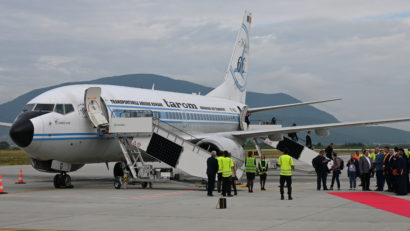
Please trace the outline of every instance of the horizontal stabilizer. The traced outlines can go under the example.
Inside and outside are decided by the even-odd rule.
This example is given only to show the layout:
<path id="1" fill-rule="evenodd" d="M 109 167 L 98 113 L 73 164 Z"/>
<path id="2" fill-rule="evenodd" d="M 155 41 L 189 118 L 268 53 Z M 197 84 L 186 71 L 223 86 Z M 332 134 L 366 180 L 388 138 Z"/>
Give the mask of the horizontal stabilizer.
<path id="1" fill-rule="evenodd" d="M 263 107 L 251 108 L 248 109 L 248 113 L 252 113 L 266 111 L 279 109 L 293 107 L 306 105 L 322 103 L 334 101 L 341 100 L 341 98 L 335 98 L 337 99 L 332 99 L 317 101 L 306 102 L 290 104 L 279 105 Z"/>
<path id="2" fill-rule="evenodd" d="M 0 122 L 0 126 L 7 127 L 11 127 L 12 125 L 12 123 L 8 123 Z"/>

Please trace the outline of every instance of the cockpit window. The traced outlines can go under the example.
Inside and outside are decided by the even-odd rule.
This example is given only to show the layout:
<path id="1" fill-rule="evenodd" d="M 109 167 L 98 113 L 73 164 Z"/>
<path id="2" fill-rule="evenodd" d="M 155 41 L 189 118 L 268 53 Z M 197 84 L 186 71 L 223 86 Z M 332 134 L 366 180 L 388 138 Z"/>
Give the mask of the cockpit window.
<path id="1" fill-rule="evenodd" d="M 67 114 L 74 111 L 74 108 L 72 104 L 65 104 L 64 106 L 65 110 L 65 114 Z"/>
<path id="2" fill-rule="evenodd" d="M 65 114 L 64 111 L 64 105 L 62 104 L 57 104 L 54 111 L 60 114 Z"/>
<path id="3" fill-rule="evenodd" d="M 23 108 L 23 112 L 30 111 L 32 111 L 35 105 L 36 104 L 29 104 L 25 105 L 25 107 Z"/>
<path id="4" fill-rule="evenodd" d="M 37 104 L 34 109 L 34 111 L 40 111 L 49 112 L 53 111 L 54 108 L 54 104 Z"/>
<path id="5" fill-rule="evenodd" d="M 64 114 L 62 115 L 67 114 L 74 111 L 74 109 L 73 105 L 69 104 L 57 104 L 54 110 L 57 113 L 62 114 Z"/>

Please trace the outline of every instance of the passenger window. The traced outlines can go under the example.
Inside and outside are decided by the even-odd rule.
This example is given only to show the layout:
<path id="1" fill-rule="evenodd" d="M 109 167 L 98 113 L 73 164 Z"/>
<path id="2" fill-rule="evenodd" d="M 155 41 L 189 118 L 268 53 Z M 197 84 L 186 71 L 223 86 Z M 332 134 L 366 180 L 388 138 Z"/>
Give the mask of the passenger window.
<path id="1" fill-rule="evenodd" d="M 57 104 L 54 111 L 57 113 L 62 114 L 64 115 L 65 113 L 64 112 L 64 108 L 63 104 Z"/>
<path id="2" fill-rule="evenodd" d="M 52 112 L 54 108 L 54 104 L 37 104 L 34 110 L 35 111 L 41 111 L 48 112 Z"/>

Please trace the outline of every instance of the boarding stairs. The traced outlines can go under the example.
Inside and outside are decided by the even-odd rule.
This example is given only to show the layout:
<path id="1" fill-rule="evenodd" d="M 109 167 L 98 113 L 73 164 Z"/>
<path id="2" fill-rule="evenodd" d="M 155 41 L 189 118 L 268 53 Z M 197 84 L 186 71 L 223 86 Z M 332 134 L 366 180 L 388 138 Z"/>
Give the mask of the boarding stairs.
<path id="1" fill-rule="evenodd" d="M 185 139 L 170 125 L 162 123 L 157 119 L 150 117 L 136 117 L 134 118 L 111 118 L 108 129 L 109 135 L 117 138 L 127 164 L 133 178 L 138 179 L 146 179 L 150 175 L 146 173 L 152 172 L 156 176 L 155 170 L 150 163 L 155 162 L 159 162 L 164 163 L 168 166 L 182 171 L 192 176 L 205 179 L 207 178 L 206 171 L 206 165 L 207 159 L 210 155 L 210 152 Z"/>

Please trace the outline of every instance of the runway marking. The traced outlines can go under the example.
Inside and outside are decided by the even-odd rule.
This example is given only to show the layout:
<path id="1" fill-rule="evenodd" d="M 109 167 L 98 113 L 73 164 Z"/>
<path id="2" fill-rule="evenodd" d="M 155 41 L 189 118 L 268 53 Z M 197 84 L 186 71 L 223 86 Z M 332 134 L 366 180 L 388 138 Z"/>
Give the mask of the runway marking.
<path id="1" fill-rule="evenodd" d="M 395 214 L 410 218 L 410 200 L 395 197 L 377 193 L 371 192 L 333 192 L 328 193 L 328 194 L 336 196 L 359 203 Z"/>
<path id="2" fill-rule="evenodd" d="M 0 231 L 58 231 L 58 230 L 42 229 L 9 229 L 5 228 L 7 229 L 1 229 L 0 227 Z"/>
<path id="3" fill-rule="evenodd" d="M 195 192 L 195 190 L 185 190 L 181 191 L 178 191 L 165 193 L 157 194 L 146 195 L 129 197 L 115 196 L 99 196 L 71 195 L 36 195 L 30 194 L 26 195 L 18 194 L 9 194 L 6 196 L 11 197 L 32 198 L 40 198 L 61 199 L 113 199 L 117 200 L 118 199 L 122 200 L 133 199 L 140 199 L 151 198 L 167 196 L 174 195 L 187 194 L 185 193 Z"/>

